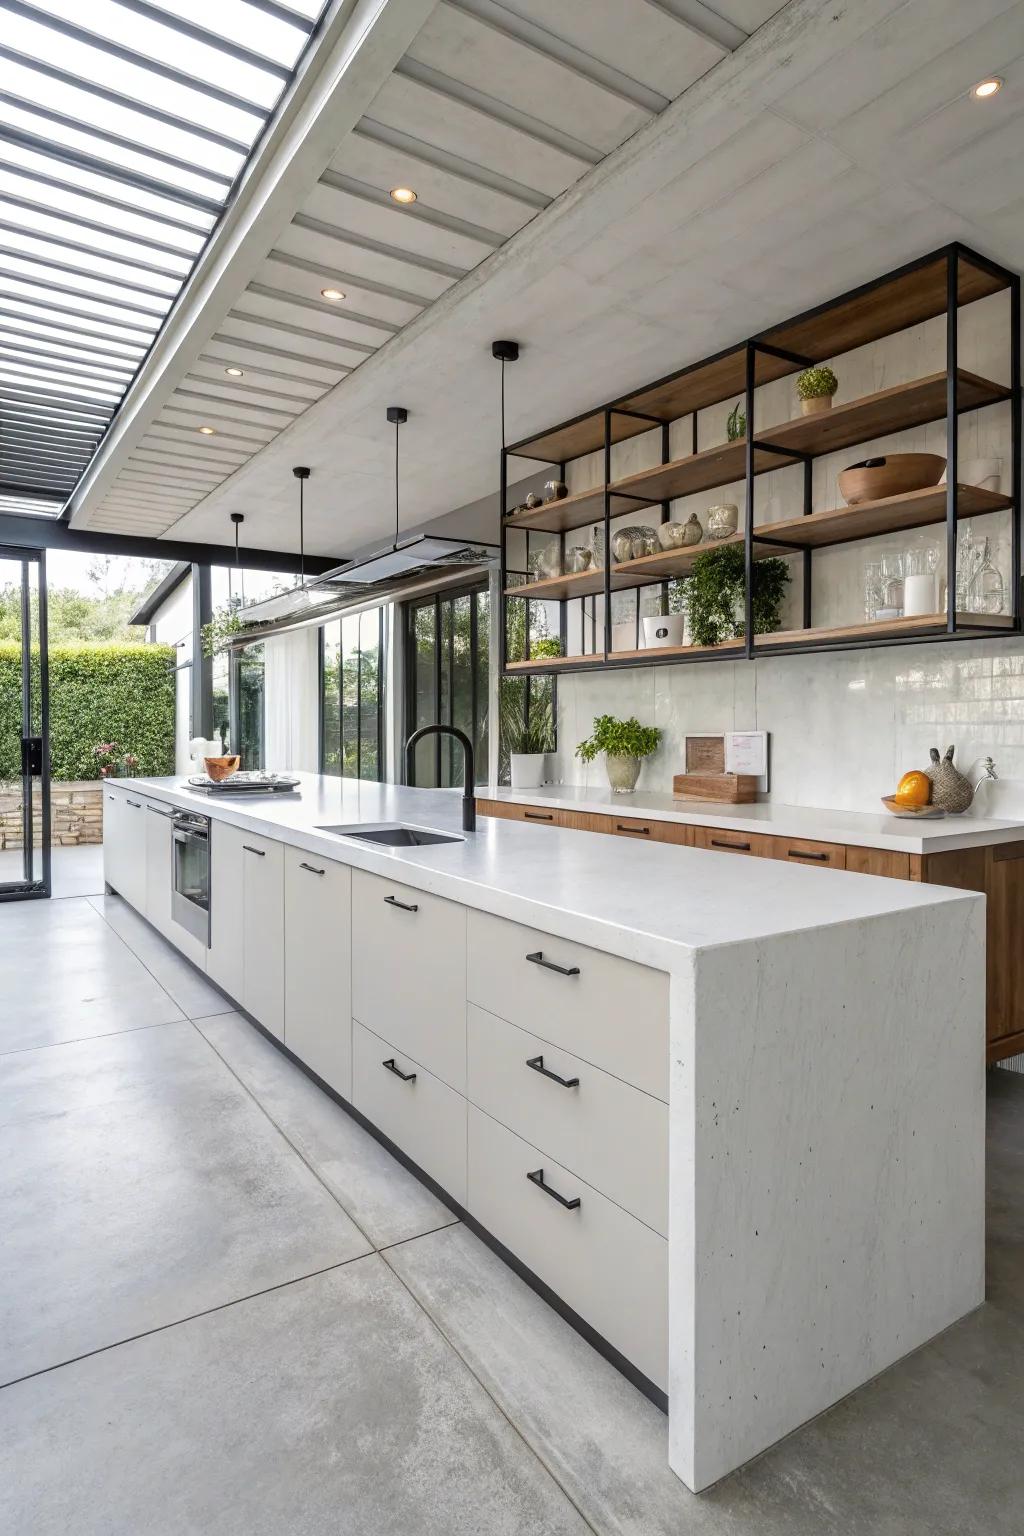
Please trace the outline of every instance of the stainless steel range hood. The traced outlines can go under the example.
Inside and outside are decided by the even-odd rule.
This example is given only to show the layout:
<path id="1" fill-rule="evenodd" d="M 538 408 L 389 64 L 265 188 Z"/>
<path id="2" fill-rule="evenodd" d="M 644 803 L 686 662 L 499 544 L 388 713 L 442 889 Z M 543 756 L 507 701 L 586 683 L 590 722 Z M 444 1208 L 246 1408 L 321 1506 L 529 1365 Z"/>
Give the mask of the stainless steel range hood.
<path id="1" fill-rule="evenodd" d="M 316 586 L 357 583 L 368 586 L 423 573 L 429 568 L 482 563 L 497 553 L 497 546 L 476 544 L 453 538 L 423 535 L 393 545 L 389 548 L 335 567 L 316 579 Z"/>

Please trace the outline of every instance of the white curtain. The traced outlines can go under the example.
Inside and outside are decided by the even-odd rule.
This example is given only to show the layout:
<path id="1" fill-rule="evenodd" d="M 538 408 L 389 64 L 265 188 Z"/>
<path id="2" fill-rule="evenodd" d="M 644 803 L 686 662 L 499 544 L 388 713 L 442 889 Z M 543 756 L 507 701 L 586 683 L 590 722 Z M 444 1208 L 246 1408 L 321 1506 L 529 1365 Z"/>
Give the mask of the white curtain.
<path id="1" fill-rule="evenodd" d="M 316 772 L 318 768 L 318 629 L 308 628 L 270 637 L 265 642 L 265 686 L 266 768 L 270 771 L 294 770 Z"/>

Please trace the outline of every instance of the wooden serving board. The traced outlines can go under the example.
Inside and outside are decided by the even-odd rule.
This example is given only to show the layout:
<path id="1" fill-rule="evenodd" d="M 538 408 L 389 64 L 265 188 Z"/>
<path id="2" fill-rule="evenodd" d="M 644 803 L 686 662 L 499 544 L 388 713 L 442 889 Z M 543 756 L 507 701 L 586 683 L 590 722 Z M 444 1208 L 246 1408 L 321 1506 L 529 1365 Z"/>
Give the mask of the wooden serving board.
<path id="1" fill-rule="evenodd" d="M 720 773 L 701 773 L 689 772 L 673 777 L 673 797 L 679 799 L 738 804 L 754 802 L 758 791 L 759 781 L 757 776 Z"/>

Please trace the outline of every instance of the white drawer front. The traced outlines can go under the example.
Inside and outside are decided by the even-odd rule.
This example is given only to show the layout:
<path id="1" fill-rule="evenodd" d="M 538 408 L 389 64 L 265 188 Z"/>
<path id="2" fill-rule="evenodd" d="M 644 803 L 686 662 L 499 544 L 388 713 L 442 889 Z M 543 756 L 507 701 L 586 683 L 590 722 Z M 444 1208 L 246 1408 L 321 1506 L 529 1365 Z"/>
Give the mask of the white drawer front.
<path id="1" fill-rule="evenodd" d="M 461 905 L 355 869 L 352 890 L 352 1016 L 421 1063 L 460 1093 L 465 1093 L 466 910 Z"/>
<path id="2" fill-rule="evenodd" d="M 601 1335 L 659 1387 L 667 1389 L 668 1317 L 668 1242 L 473 1105 L 469 1106 L 468 1209 L 480 1222 Z M 565 1199 L 580 1199 L 579 1207 L 570 1210 L 526 1176 L 542 1169 L 545 1184 Z"/>
<path id="3" fill-rule="evenodd" d="M 344 1098 L 351 1098 L 351 1014 L 350 991 L 351 905 L 351 869 L 347 866 L 288 845 L 284 851 L 285 881 L 284 915 L 285 927 L 285 1045 Z"/>
<path id="4" fill-rule="evenodd" d="M 669 1058 L 669 994 L 667 974 L 471 909 L 468 916 L 468 992 L 469 1000 L 667 1102 Z"/>
<path id="5" fill-rule="evenodd" d="M 353 1102 L 360 1111 L 462 1205 L 466 1200 L 466 1100 L 419 1064 L 353 1020 Z"/>
<path id="6" fill-rule="evenodd" d="M 667 1237 L 668 1205 L 668 1105 L 472 1004 L 468 1016 L 468 1096 L 472 1102 L 658 1232 Z"/>

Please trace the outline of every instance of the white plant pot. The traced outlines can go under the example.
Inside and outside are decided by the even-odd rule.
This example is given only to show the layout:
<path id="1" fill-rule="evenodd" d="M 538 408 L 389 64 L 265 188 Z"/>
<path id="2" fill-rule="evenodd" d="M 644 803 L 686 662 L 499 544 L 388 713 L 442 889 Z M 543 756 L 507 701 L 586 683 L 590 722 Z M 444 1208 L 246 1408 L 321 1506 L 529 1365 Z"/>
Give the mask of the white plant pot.
<path id="1" fill-rule="evenodd" d="M 961 483 L 982 488 L 998 494 L 1001 488 L 1002 459 L 996 457 L 984 459 L 960 460 L 958 467 L 958 476 Z"/>
<path id="2" fill-rule="evenodd" d="M 512 789 L 526 789 L 540 787 L 547 779 L 548 753 L 531 754 L 513 753 L 510 756 L 510 779 Z"/>
<path id="3" fill-rule="evenodd" d="M 685 618 L 682 614 L 664 616 L 646 617 L 641 619 L 643 644 L 645 649 L 682 646 L 684 642 Z"/>

